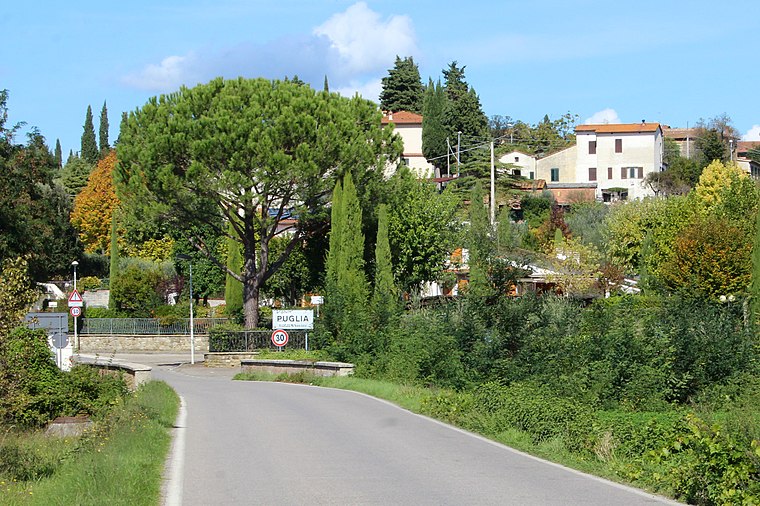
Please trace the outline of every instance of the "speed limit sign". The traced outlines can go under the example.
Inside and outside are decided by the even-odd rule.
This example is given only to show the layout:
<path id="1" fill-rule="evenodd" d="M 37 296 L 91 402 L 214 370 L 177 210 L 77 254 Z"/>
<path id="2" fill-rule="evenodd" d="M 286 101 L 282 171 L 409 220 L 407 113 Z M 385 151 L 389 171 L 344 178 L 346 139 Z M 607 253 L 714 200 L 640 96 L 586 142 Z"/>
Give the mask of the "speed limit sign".
<path id="1" fill-rule="evenodd" d="M 74 306 L 69 308 L 70 309 L 70 313 L 72 317 L 77 317 L 81 315 L 81 307 Z"/>
<path id="2" fill-rule="evenodd" d="M 286 345 L 288 341 L 289 337 L 288 333 L 285 330 L 279 329 L 272 332 L 271 340 L 275 346 L 282 347 Z"/>

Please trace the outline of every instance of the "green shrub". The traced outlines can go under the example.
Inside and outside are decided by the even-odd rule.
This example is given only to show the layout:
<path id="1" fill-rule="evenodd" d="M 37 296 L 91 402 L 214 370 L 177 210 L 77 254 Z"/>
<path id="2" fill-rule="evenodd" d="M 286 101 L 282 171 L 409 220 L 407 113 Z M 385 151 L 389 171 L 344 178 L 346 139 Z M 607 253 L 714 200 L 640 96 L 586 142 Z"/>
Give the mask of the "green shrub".
<path id="1" fill-rule="evenodd" d="M 24 327 L 19 327 L 10 332 L 8 336 L 0 340 L 0 421 L 25 427 L 42 425 L 62 411 L 63 399 L 60 392 L 61 372 L 57 367 L 53 359 L 53 355 L 47 343 L 47 337 L 44 330 L 31 330 Z"/>
<path id="2" fill-rule="evenodd" d="M 22 481 L 38 480 L 52 475 L 60 464 L 60 460 L 54 456 L 49 459 L 49 455 L 41 452 L 36 448 L 23 445 L 16 441 L 3 441 L 0 445 L 0 476 L 7 480 Z"/>
<path id="3" fill-rule="evenodd" d="M 123 318 L 128 316 L 126 314 L 115 309 L 106 308 L 100 307 L 87 307 L 85 311 L 85 317 L 90 318 Z"/>
<path id="4" fill-rule="evenodd" d="M 128 314 L 132 317 L 145 318 L 152 316 L 152 312 L 164 303 L 159 292 L 159 286 L 163 278 L 162 272 L 157 268 L 148 268 L 136 264 L 132 264 L 119 273 L 115 280 L 111 280 L 111 287 L 110 296 L 112 300 L 112 306 L 120 311 Z"/>
<path id="5" fill-rule="evenodd" d="M 77 286 L 80 292 L 95 290 L 101 287 L 101 280 L 94 276 L 87 276 L 79 279 Z"/>
<path id="6" fill-rule="evenodd" d="M 104 414 L 112 407 L 120 402 L 129 392 L 122 375 L 101 375 L 96 368 L 84 365 L 74 367 L 62 377 L 61 389 L 66 401 L 64 414 L 73 415 L 84 413 L 99 416 Z"/>

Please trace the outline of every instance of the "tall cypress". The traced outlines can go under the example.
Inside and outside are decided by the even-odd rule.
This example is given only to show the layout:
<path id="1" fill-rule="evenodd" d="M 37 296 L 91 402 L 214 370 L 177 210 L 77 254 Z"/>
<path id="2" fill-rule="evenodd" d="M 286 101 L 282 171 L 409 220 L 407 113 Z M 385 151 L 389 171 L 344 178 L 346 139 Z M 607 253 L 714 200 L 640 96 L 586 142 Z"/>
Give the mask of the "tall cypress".
<path id="1" fill-rule="evenodd" d="M 92 165 L 94 165 L 98 162 L 99 154 L 94 128 L 92 111 L 91 106 L 88 105 L 85 122 L 83 128 L 84 130 L 81 139 L 81 157 L 87 162 Z"/>
<path id="2" fill-rule="evenodd" d="M 329 92 L 329 86 L 328 79 L 327 75 L 324 76 L 323 91 L 325 92 Z"/>
<path id="3" fill-rule="evenodd" d="M 435 84 L 431 78 L 425 92 L 423 103 L 422 142 L 422 153 L 427 159 L 443 173 L 447 166 L 447 160 L 445 156 L 448 150 L 446 142 L 446 132 L 444 128 L 443 119 L 445 104 L 445 96 L 439 80 Z"/>
<path id="4" fill-rule="evenodd" d="M 494 245 L 491 236 L 491 225 L 489 220 L 488 211 L 484 203 L 484 193 L 479 180 L 474 186 L 470 195 L 469 222 L 467 237 L 467 244 L 469 252 L 469 276 L 468 293 L 474 296 L 479 297 L 491 295 L 493 291 L 488 276 L 488 268 Z"/>
<path id="5" fill-rule="evenodd" d="M 227 315 L 236 318 L 242 318 L 243 306 L 243 284 L 227 272 L 225 286 L 225 305 Z M 227 239 L 227 261 L 226 265 L 228 269 L 236 274 L 240 274 L 242 266 L 242 261 L 241 244 L 229 237 Z M 232 226 L 230 223 L 229 227 L 231 236 L 233 235 Z"/>
<path id="6" fill-rule="evenodd" d="M 752 253 L 752 279 L 750 293 L 752 323 L 755 329 L 760 321 L 760 212 L 758 212 L 756 219 L 756 228 L 753 248 Z"/>
<path id="7" fill-rule="evenodd" d="M 62 158 L 62 150 L 61 146 L 60 141 L 59 139 L 56 139 L 55 152 L 55 158 L 56 164 L 58 169 L 61 169 L 63 165 Z"/>
<path id="8" fill-rule="evenodd" d="M 378 226 L 375 250 L 375 273 L 373 297 L 373 308 L 376 327 L 376 332 L 381 332 L 394 320 L 398 312 L 398 294 L 394 280 L 388 232 L 388 213 L 386 204 L 380 204 L 378 211 Z"/>
<path id="9" fill-rule="evenodd" d="M 100 114 L 99 137 L 99 147 L 100 157 L 105 157 L 110 149 L 109 140 L 109 124 L 108 120 L 106 103 L 105 100 Z"/>

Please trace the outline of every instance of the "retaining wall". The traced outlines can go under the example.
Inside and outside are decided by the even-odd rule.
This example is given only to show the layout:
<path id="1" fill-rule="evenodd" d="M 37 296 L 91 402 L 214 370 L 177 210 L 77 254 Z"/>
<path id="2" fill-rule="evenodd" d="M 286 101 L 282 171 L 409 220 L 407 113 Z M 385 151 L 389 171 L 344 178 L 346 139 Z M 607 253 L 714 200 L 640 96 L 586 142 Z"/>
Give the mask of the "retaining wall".
<path id="1" fill-rule="evenodd" d="M 94 334 L 79 334 L 79 351 L 85 353 L 156 352 L 190 352 L 190 341 L 188 335 L 116 335 Z M 195 353 L 208 353 L 208 335 L 195 335 Z M 73 340 L 73 334 L 69 338 Z"/>
<path id="2" fill-rule="evenodd" d="M 277 374 L 296 374 L 300 372 L 308 372 L 317 376 L 347 376 L 353 374 L 354 364 L 335 362 L 314 362 L 308 361 L 286 360 L 243 359 L 241 362 L 241 368 L 242 372 L 263 372 Z"/>

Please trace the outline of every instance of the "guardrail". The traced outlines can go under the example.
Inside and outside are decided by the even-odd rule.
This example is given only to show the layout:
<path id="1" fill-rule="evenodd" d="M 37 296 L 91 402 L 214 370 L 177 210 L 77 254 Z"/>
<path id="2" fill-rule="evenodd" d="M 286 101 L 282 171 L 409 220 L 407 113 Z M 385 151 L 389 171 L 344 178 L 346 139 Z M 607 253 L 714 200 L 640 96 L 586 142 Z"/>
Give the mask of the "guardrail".
<path id="1" fill-rule="evenodd" d="M 190 319 L 182 319 L 170 321 L 154 318 L 84 318 L 79 333 L 84 334 L 113 335 L 190 335 Z M 229 321 L 224 318 L 194 318 L 193 326 L 194 334 L 203 335 L 208 334 L 209 329 Z"/>
<path id="2" fill-rule="evenodd" d="M 216 333 L 209 336 L 209 352 L 245 352 L 268 349 L 275 350 L 279 349 L 271 342 L 272 330 L 248 330 L 246 331 L 228 331 Z M 288 330 L 289 337 L 288 342 L 285 348 L 306 349 L 307 330 Z"/>

